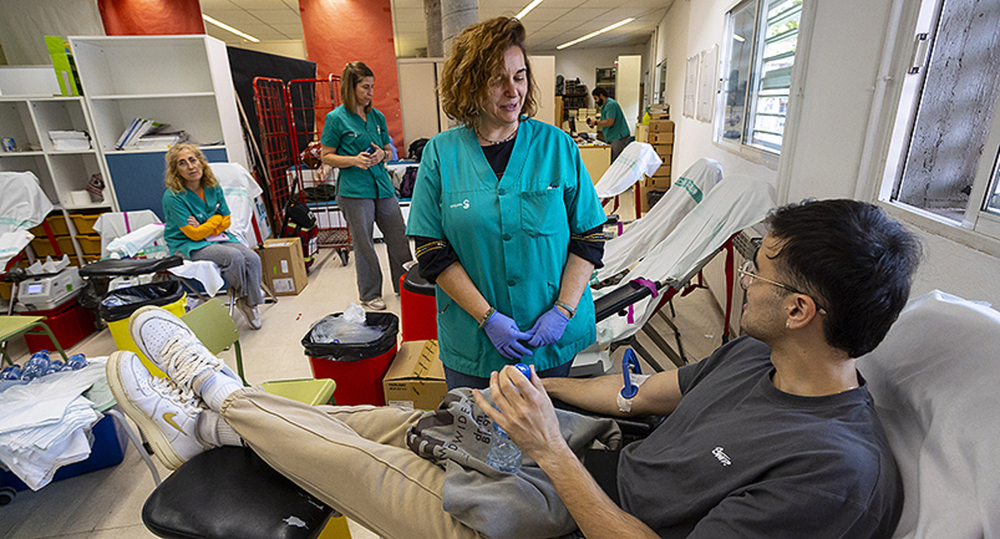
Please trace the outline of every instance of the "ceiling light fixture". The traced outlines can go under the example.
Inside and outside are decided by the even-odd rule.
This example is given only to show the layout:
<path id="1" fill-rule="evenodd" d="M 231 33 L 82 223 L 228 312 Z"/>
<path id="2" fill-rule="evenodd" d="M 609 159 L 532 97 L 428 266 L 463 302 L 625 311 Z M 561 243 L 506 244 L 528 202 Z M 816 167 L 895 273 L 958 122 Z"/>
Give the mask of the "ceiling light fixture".
<path id="1" fill-rule="evenodd" d="M 213 18 L 203 14 L 202 16 L 203 20 L 218 27 L 255 43 L 260 43 L 259 39 Z"/>
<path id="2" fill-rule="evenodd" d="M 627 24 L 635 20 L 634 18 L 629 18 L 601 29 L 569 42 L 563 44 L 556 47 L 557 50 L 561 50 L 587 40 Z"/>
<path id="3" fill-rule="evenodd" d="M 740 42 L 745 42 L 745 38 L 739 35 L 734 33 L 733 35 L 733 39 Z"/>
<path id="4" fill-rule="evenodd" d="M 522 20 L 527 14 L 540 4 L 544 0 L 534 0 L 529 4 L 516 15 L 515 16 L 518 20 Z"/>

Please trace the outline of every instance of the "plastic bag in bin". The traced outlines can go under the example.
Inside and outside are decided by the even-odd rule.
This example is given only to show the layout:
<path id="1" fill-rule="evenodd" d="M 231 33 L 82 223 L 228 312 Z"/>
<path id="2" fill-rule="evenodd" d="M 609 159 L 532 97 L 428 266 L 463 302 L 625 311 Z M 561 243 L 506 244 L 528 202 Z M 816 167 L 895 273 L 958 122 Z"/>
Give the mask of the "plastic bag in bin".
<path id="1" fill-rule="evenodd" d="M 305 354 L 310 357 L 338 361 L 357 361 L 378 356 L 387 352 L 396 345 L 399 323 L 398 317 L 392 313 L 386 313 L 366 312 L 364 327 L 374 331 L 368 333 L 368 337 L 358 342 L 325 342 L 321 325 L 324 320 L 333 320 L 343 317 L 343 313 L 335 313 L 325 317 L 315 324 L 303 338 L 301 342 L 305 350 Z"/>

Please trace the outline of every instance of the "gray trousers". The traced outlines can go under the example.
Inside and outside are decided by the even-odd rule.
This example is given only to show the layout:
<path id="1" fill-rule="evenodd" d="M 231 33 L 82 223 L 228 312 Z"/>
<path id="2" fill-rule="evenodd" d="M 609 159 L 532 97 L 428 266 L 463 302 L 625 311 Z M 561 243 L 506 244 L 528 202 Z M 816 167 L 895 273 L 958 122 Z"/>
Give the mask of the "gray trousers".
<path id="1" fill-rule="evenodd" d="M 629 143 L 635 139 L 631 136 L 626 136 L 611 143 L 611 157 L 610 162 L 613 163 Z"/>
<path id="2" fill-rule="evenodd" d="M 235 288 L 236 295 L 241 298 L 250 306 L 255 306 L 263 303 L 264 299 L 261 289 L 262 269 L 260 258 L 255 252 L 240 243 L 232 242 L 214 244 L 191 252 L 190 260 L 207 260 L 215 263 L 228 283 Z"/>
<path id="3" fill-rule="evenodd" d="M 336 200 L 347 222 L 352 239 L 355 253 L 357 286 L 360 301 L 368 301 L 382 297 L 382 274 L 373 241 L 373 224 L 377 224 L 382 233 L 387 248 L 393 290 L 398 293 L 400 278 L 406 273 L 403 264 L 412 260 L 409 243 L 405 235 L 405 226 L 396 197 L 374 199 L 337 196 Z"/>

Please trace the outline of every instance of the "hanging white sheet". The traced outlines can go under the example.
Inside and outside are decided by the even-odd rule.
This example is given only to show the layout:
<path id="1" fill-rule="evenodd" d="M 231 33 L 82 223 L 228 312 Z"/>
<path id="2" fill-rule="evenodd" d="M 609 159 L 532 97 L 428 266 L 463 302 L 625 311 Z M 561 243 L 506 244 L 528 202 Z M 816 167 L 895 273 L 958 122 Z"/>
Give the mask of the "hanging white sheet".
<path id="1" fill-rule="evenodd" d="M 665 238 L 676 228 L 678 223 L 686 216 L 723 177 L 722 165 L 713 159 L 701 158 L 686 170 L 646 215 L 632 223 L 622 235 L 612 239 L 606 243 L 603 261 L 605 266 L 597 271 L 596 280 L 603 280 L 615 275 L 642 259 L 651 249 Z"/>
<path id="2" fill-rule="evenodd" d="M 595 186 L 599 198 L 608 198 L 618 195 L 632 187 L 637 182 L 642 180 L 643 175 L 652 176 L 662 164 L 662 160 L 650 144 L 633 141 L 626 146 L 618 157 L 605 172 Z"/>
<path id="3" fill-rule="evenodd" d="M 252 229 L 253 211 L 253 200 L 264 192 L 247 170 L 238 163 L 209 163 L 212 171 L 220 182 L 226 201 L 231 213 L 231 223 L 228 231 L 247 247 L 253 247 L 257 243 Z"/>
<path id="4" fill-rule="evenodd" d="M 721 182 L 683 219 L 669 236 L 649 252 L 623 279 L 623 283 L 639 278 L 658 282 L 669 281 L 684 283 L 691 279 L 701 266 L 701 262 L 711 256 L 731 235 L 763 220 L 776 204 L 775 188 L 765 180 L 746 175 L 732 175 Z M 631 336 L 645 324 L 655 311 L 659 298 L 648 297 L 634 304 L 634 323 L 629 324 L 626 317 L 614 315 L 598 323 L 598 343 L 608 343 Z M 594 292 L 597 298 L 613 289 L 608 287 Z"/>

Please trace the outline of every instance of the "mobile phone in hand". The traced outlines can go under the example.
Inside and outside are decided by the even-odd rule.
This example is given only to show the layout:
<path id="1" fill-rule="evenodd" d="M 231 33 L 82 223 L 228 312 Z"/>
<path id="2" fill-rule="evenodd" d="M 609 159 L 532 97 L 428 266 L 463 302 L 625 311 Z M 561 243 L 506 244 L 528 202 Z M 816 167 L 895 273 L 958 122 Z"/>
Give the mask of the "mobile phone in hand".
<path id="1" fill-rule="evenodd" d="M 365 153 L 369 154 L 370 155 L 374 155 L 374 154 L 376 150 L 376 146 L 373 144 L 371 144 L 368 148 Z"/>

